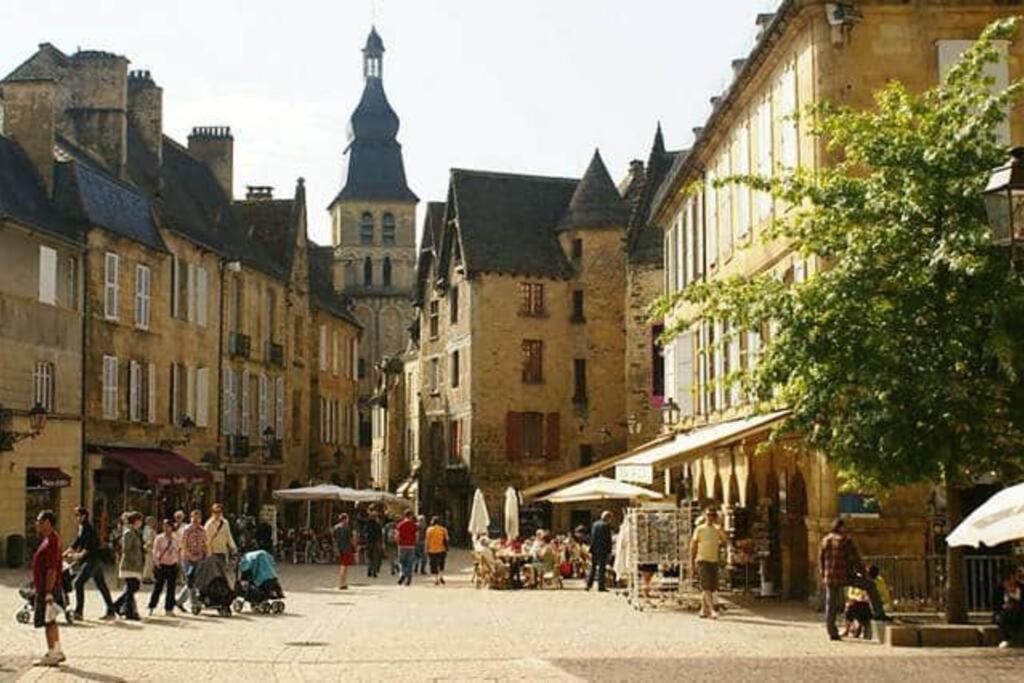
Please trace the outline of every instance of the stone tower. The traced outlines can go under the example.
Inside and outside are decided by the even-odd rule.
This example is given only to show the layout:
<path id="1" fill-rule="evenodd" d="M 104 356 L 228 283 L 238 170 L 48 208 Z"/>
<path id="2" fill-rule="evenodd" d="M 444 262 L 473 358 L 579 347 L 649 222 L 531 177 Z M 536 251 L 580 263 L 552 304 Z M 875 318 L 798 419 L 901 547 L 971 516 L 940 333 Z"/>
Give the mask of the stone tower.
<path id="1" fill-rule="evenodd" d="M 373 368 L 381 358 L 405 351 L 408 327 L 414 318 L 411 302 L 414 284 L 416 255 L 415 238 L 415 209 L 419 199 L 407 186 L 401 147 L 397 140 L 399 118 L 388 102 L 382 85 L 384 44 L 373 27 L 363 50 L 364 91 L 350 119 L 348 145 L 344 154 L 344 177 L 342 188 L 328 208 L 331 215 L 335 287 L 353 300 L 355 314 L 364 328 L 360 349 L 360 394 L 367 398 L 373 391 Z"/>

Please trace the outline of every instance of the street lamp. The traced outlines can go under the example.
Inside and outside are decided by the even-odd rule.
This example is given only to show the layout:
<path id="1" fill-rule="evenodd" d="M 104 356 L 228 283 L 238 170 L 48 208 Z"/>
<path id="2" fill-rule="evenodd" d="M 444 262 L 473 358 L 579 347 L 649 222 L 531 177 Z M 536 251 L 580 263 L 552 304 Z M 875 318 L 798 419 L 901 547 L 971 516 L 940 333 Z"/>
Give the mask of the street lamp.
<path id="1" fill-rule="evenodd" d="M 992 241 L 999 246 L 1009 246 L 1011 250 L 1011 257 L 1015 256 L 1015 245 L 1024 238 L 1024 147 L 1016 147 L 1011 150 L 1009 158 L 1005 164 L 993 170 L 983 194 L 987 214 L 992 233 Z"/>
<path id="2" fill-rule="evenodd" d="M 28 438 L 34 438 L 40 434 L 46 426 L 47 411 L 38 401 L 28 412 L 30 430 L 26 432 L 18 432 L 13 429 L 13 412 L 0 405 L 0 452 L 12 450 L 15 443 Z"/>
<path id="3" fill-rule="evenodd" d="M 676 424 L 680 418 L 680 407 L 675 402 L 673 398 L 669 398 L 666 403 L 662 406 L 661 413 L 664 426 L 670 427 Z"/>
<path id="4" fill-rule="evenodd" d="M 639 435 L 643 430 L 643 424 L 635 413 L 629 415 L 626 421 L 627 430 L 630 435 Z"/>

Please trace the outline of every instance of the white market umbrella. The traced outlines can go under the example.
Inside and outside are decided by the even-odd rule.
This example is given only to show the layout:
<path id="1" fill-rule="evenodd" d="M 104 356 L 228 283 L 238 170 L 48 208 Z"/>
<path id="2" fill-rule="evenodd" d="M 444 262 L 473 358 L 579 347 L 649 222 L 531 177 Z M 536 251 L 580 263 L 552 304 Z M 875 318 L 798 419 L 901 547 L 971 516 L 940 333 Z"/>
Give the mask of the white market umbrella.
<path id="1" fill-rule="evenodd" d="M 977 547 L 981 544 L 991 547 L 1006 542 L 1024 538 L 1024 482 L 998 492 L 959 524 L 947 537 L 946 541 L 949 546 L 966 546 Z"/>
<path id="2" fill-rule="evenodd" d="M 477 489 L 474 494 L 468 530 L 472 537 L 487 534 L 490 524 L 490 520 L 482 490 Z"/>
<path id="3" fill-rule="evenodd" d="M 519 499 L 518 494 L 514 488 L 510 487 L 506 491 L 505 497 L 504 518 L 504 523 L 506 536 L 509 540 L 513 540 L 519 537 L 520 532 L 519 523 Z"/>
<path id="4" fill-rule="evenodd" d="M 629 500 L 638 499 L 661 500 L 663 495 L 649 489 L 601 476 L 594 477 L 555 492 L 541 499 L 553 503 L 571 503 L 602 500 Z"/>
<path id="5" fill-rule="evenodd" d="M 272 495 L 276 499 L 286 501 L 306 501 L 329 500 L 341 500 L 340 495 L 343 491 L 343 487 L 327 484 L 318 485 L 298 488 L 275 490 Z"/>

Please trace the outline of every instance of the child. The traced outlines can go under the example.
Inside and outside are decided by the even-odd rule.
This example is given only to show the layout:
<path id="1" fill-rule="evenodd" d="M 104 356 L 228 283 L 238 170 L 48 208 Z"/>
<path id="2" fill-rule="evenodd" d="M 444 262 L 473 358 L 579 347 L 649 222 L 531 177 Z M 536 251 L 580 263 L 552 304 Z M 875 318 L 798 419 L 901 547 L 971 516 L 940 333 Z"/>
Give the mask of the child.
<path id="1" fill-rule="evenodd" d="M 862 637 L 869 640 L 872 636 L 871 624 L 872 613 L 867 594 L 864 590 L 852 587 L 848 589 L 845 616 L 846 620 L 844 636 L 852 633 L 854 637 Z M 883 606 L 887 606 L 891 599 L 887 584 L 880 574 L 876 565 L 870 565 L 867 569 L 867 576 L 874 582 Z"/>

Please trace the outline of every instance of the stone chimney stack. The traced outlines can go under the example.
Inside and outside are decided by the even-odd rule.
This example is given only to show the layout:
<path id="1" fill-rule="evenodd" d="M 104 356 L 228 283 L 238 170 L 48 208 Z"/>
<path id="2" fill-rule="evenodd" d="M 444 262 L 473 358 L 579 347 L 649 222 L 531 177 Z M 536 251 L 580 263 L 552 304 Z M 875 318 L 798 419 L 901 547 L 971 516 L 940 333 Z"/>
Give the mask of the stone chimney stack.
<path id="1" fill-rule="evenodd" d="M 15 141 L 37 171 L 45 187 L 47 195 L 52 194 L 54 159 L 53 152 L 56 130 L 56 109 L 57 85 L 53 80 L 39 79 L 35 80 L 14 80 L 3 83 L 0 97 L 3 107 L 3 133 Z"/>
<path id="2" fill-rule="evenodd" d="M 162 88 L 157 85 L 152 78 L 150 71 L 131 71 L 128 75 L 128 119 L 138 131 L 146 147 L 156 159 L 159 167 L 162 162 Z"/>
<path id="3" fill-rule="evenodd" d="M 78 52 L 71 57 L 71 95 L 68 109 L 66 113 L 71 135 L 74 141 L 105 162 L 111 172 L 119 176 L 124 176 L 127 150 L 127 58 L 106 52 L 88 50 Z"/>
<path id="4" fill-rule="evenodd" d="M 226 193 L 229 199 L 233 199 L 233 139 L 229 126 L 204 126 L 194 128 L 188 138 L 188 150 L 195 157 L 208 165 Z"/>

